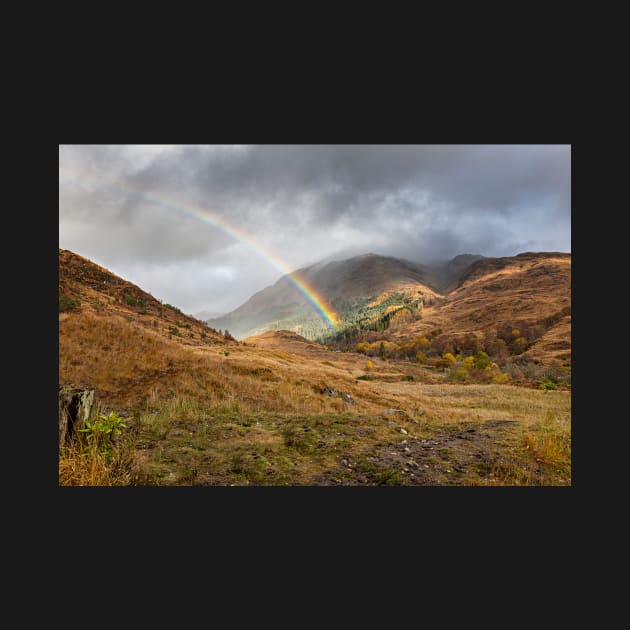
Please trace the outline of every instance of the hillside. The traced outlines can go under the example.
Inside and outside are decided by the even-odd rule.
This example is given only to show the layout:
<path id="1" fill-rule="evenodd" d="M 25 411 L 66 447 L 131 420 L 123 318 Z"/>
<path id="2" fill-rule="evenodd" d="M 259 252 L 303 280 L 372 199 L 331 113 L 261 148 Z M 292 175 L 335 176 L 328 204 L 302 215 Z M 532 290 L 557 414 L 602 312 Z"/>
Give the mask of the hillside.
<path id="1" fill-rule="evenodd" d="M 121 318 L 166 339 L 178 338 L 181 343 L 189 346 L 224 345 L 229 341 L 201 320 L 181 312 L 176 306 L 164 304 L 137 286 L 117 276 L 106 269 L 79 255 L 67 250 L 59 249 L 59 312 L 68 312 Z"/>
<path id="2" fill-rule="evenodd" d="M 331 306 L 341 321 L 343 329 L 361 320 L 376 320 L 393 304 L 402 303 L 404 297 L 417 301 L 420 296 L 427 303 L 439 296 L 431 270 L 425 266 L 390 257 L 367 254 L 344 260 L 318 264 L 297 270 L 294 275 L 305 282 Z M 208 320 L 209 325 L 221 329 L 227 329 L 238 338 L 259 334 L 268 330 L 291 330 L 313 341 L 331 332 L 308 301 L 296 288 L 287 276 L 283 276 L 273 285 L 255 294 L 242 305 L 224 317 Z"/>
<path id="3" fill-rule="evenodd" d="M 270 330 L 288 330 L 310 340 L 348 349 L 363 341 L 375 342 L 377 338 L 402 344 L 435 332 L 455 338 L 474 335 L 480 338 L 503 337 L 506 345 L 512 344 L 511 333 L 518 331 L 519 344 L 513 344 L 511 353 L 497 348 L 492 354 L 504 359 L 513 353 L 530 360 L 549 361 L 571 365 L 571 255 L 563 253 L 529 253 L 510 257 L 490 258 L 467 254 L 458 256 L 442 265 L 431 268 L 395 258 L 370 254 L 345 260 L 319 264 L 299 270 L 296 274 L 307 281 L 334 309 L 339 319 L 338 331 L 331 330 L 286 277 L 256 294 L 236 310 L 222 318 L 209 321 L 217 328 L 225 328 L 240 338 L 255 336 Z"/>
<path id="4" fill-rule="evenodd" d="M 435 329 L 440 329 L 443 333 L 459 336 L 474 334 L 480 337 L 504 327 L 514 329 L 541 327 L 543 333 L 529 348 L 524 356 L 541 359 L 554 359 L 570 364 L 571 350 L 571 254 L 553 253 L 524 253 L 513 257 L 480 259 L 469 266 L 457 286 L 435 305 L 425 308 L 422 319 L 392 331 L 393 338 L 404 339 L 424 335 Z"/>
<path id="5" fill-rule="evenodd" d="M 143 290 L 72 252 L 59 250 L 59 384 L 95 389 L 99 413 L 118 413 L 124 420 L 124 431 L 115 439 L 111 459 L 86 455 L 86 441 L 59 448 L 59 484 L 66 485 L 570 485 L 570 390 L 543 391 L 530 379 L 529 388 L 513 386 L 495 378 L 499 371 L 492 367 L 478 384 L 454 382 L 447 370 L 405 359 L 371 357 L 355 352 L 335 352 L 289 331 L 268 332 L 240 343 L 229 339 L 171 306 L 164 305 Z"/>

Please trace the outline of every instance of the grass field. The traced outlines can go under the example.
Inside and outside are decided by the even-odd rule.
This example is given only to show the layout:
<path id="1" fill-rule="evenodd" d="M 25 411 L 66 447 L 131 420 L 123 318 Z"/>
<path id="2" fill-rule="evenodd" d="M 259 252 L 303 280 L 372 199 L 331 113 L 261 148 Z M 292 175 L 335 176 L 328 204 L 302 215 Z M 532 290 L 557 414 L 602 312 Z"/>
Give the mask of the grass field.
<path id="1" fill-rule="evenodd" d="M 446 384 L 440 374 L 414 363 L 373 359 L 371 368 L 362 354 L 329 352 L 317 347 L 257 348 L 240 344 L 192 348 L 164 338 L 121 317 L 98 317 L 89 313 L 60 316 L 60 381 L 94 389 L 102 407 L 125 415 L 128 427 L 119 438 L 112 462 L 91 462 L 88 467 L 80 443 L 61 450 L 59 466 L 60 485 L 571 485 L 571 395 L 569 391 L 544 391 L 507 385 Z"/>

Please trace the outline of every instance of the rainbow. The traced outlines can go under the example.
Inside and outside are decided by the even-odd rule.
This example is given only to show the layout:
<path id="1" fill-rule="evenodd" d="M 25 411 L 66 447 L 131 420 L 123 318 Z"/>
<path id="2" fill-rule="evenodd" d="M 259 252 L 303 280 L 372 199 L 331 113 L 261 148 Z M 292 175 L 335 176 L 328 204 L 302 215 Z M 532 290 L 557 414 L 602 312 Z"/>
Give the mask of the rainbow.
<path id="1" fill-rule="evenodd" d="M 328 328 L 337 331 L 339 323 L 336 313 L 321 295 L 302 277 L 294 271 L 278 256 L 268 248 L 240 229 L 232 225 L 219 215 L 199 206 L 166 195 L 162 193 L 152 193 L 129 184 L 122 185 L 118 182 L 110 181 L 114 187 L 140 195 L 143 199 L 161 207 L 172 210 L 217 229 L 246 246 L 287 277 L 290 282 L 307 301 L 322 319 Z M 92 180 L 96 182 L 103 182 L 104 177 L 94 177 L 84 174 L 70 173 L 68 169 L 64 168 L 64 175 L 70 175 L 71 178 Z"/>

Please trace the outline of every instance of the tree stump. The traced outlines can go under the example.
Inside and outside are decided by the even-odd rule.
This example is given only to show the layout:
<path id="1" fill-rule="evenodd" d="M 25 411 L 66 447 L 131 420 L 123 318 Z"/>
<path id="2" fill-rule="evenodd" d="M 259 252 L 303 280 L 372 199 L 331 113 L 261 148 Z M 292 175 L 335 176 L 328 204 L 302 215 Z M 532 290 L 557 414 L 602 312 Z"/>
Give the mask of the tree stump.
<path id="1" fill-rule="evenodd" d="M 83 428 L 85 421 L 89 419 L 94 403 L 94 390 L 86 390 L 65 386 L 59 386 L 59 446 L 67 443 L 78 429 Z"/>

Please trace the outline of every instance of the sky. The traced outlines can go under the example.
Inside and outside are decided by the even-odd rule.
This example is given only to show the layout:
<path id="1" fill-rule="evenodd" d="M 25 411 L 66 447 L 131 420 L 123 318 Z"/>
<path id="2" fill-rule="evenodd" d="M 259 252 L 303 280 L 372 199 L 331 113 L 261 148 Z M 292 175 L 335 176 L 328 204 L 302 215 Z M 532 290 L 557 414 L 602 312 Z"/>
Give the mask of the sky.
<path id="1" fill-rule="evenodd" d="M 526 251 L 571 251 L 570 145 L 59 145 L 59 246 L 84 256 L 186 313 L 231 311 L 256 292 L 276 282 L 284 274 L 325 259 L 339 259 L 370 252 L 431 264 L 465 253 L 507 257 Z"/>

